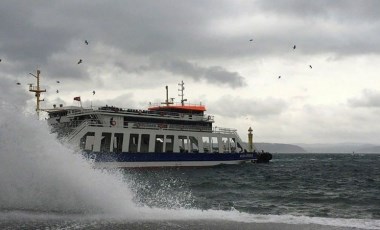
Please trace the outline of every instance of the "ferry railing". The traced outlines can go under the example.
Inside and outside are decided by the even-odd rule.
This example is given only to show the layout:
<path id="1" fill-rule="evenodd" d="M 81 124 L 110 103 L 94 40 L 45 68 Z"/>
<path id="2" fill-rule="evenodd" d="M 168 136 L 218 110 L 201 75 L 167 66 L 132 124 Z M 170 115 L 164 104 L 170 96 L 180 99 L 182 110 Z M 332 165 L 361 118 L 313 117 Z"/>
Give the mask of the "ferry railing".
<path id="1" fill-rule="evenodd" d="M 88 126 L 88 122 L 86 121 L 82 121 L 82 122 L 78 127 L 77 125 L 74 129 L 74 133 L 73 131 L 67 138 L 69 140 L 70 140 L 81 131 L 86 127 Z"/>
<path id="2" fill-rule="evenodd" d="M 101 120 L 87 119 L 85 120 L 72 121 L 70 124 L 71 127 L 74 131 L 66 138 L 69 140 L 71 139 L 85 128 L 85 127 L 90 126 L 103 126 L 103 124 L 99 121 Z"/>
<path id="3" fill-rule="evenodd" d="M 173 102 L 173 103 L 169 105 L 172 106 L 189 106 L 194 107 L 205 108 L 205 105 L 200 104 L 202 103 L 196 104 L 189 103 Z M 149 107 L 166 107 L 162 105 L 164 104 L 158 103 L 151 103 L 150 102 Z"/>
<path id="4" fill-rule="evenodd" d="M 76 111 L 71 111 L 68 115 L 69 117 L 73 116 L 90 114 L 109 113 L 127 114 L 132 115 L 141 115 L 159 117 L 167 117 L 181 119 L 189 120 L 206 121 L 214 122 L 214 116 L 210 115 L 202 115 L 190 114 L 174 112 L 153 111 L 145 110 L 129 109 L 119 108 L 111 106 L 107 106 L 109 107 L 99 107 L 97 110 L 93 109 L 83 108 L 82 110 Z"/>
<path id="5" fill-rule="evenodd" d="M 161 130 L 159 129 L 166 130 L 176 130 L 185 131 L 204 132 L 212 132 L 212 130 L 210 127 L 200 126 L 188 126 L 184 125 L 166 124 L 162 124 L 143 122 L 135 122 L 137 123 L 133 123 L 131 127 L 135 129 L 152 129 Z"/>
<path id="6" fill-rule="evenodd" d="M 229 134 L 233 134 L 237 135 L 237 130 L 235 129 L 228 128 L 218 127 L 214 127 L 213 131 L 214 133 Z"/>
<path id="7" fill-rule="evenodd" d="M 242 147 L 246 149 L 247 149 L 246 143 L 242 140 L 237 132 L 237 129 L 226 128 L 220 127 L 214 127 L 214 128 L 213 132 L 215 133 L 228 134 L 232 134 L 237 138 L 237 142 L 238 142 L 242 145 L 243 145 Z"/>

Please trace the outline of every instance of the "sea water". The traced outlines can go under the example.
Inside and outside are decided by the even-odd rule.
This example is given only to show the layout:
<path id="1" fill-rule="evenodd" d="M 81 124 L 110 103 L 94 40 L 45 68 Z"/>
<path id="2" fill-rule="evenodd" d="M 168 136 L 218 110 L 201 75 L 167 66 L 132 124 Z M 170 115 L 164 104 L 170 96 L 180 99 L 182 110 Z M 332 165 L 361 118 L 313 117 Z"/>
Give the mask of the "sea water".
<path id="1" fill-rule="evenodd" d="M 94 169 L 91 162 L 84 159 L 75 147 L 59 142 L 49 129 L 45 121 L 38 121 L 35 116 L 26 114 L 4 104 L 0 104 L 2 115 L 0 119 L 0 229 L 380 229 L 380 155 L 320 154 L 274 154 L 274 158 L 270 164 L 247 164 L 235 166 L 222 166 L 206 168 L 194 168 L 103 170 Z"/>

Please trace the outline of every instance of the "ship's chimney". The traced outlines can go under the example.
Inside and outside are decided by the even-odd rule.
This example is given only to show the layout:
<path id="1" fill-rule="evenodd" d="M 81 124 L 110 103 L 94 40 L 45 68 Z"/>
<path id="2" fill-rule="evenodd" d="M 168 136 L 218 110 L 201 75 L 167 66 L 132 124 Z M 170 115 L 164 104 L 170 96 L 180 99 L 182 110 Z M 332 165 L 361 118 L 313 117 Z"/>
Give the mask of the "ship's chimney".
<path id="1" fill-rule="evenodd" d="M 61 109 L 63 106 L 63 104 L 60 104 Z"/>

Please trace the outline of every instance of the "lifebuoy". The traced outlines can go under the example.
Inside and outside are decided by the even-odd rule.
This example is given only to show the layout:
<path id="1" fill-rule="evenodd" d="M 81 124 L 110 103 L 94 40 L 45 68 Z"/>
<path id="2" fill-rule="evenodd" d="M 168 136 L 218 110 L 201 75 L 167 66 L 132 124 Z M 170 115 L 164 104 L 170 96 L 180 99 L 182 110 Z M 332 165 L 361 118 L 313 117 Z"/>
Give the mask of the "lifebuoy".
<path id="1" fill-rule="evenodd" d="M 116 121 L 112 120 L 111 123 L 112 126 L 115 126 L 116 125 Z"/>

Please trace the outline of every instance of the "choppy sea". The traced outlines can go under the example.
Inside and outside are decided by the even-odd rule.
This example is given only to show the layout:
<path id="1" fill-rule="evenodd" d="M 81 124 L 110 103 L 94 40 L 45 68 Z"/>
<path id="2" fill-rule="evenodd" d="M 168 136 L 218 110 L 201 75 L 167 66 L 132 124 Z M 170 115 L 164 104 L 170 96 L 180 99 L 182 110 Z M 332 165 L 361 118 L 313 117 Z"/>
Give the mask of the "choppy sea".
<path id="1" fill-rule="evenodd" d="M 5 115 L 0 117 L 0 229 L 317 229 L 380 229 L 380 154 L 273 154 L 273 160 L 268 164 L 249 164 L 203 168 L 136 169 L 120 170 L 97 170 L 70 146 L 58 142 L 45 123 L 24 115 L 4 111 Z"/>

